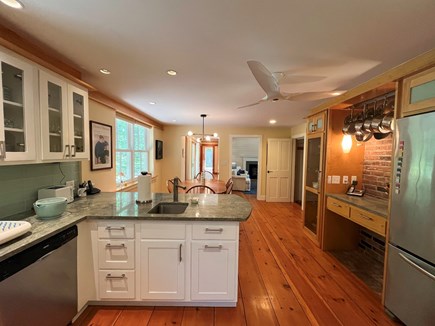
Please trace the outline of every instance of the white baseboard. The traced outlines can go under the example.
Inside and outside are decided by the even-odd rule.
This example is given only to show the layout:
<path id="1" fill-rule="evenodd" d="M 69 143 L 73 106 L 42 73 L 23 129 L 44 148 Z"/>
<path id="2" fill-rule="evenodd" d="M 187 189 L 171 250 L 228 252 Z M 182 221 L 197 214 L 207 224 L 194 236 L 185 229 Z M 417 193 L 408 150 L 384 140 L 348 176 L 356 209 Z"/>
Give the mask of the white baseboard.
<path id="1" fill-rule="evenodd" d="M 257 195 L 257 200 L 261 200 L 265 201 L 266 200 L 266 196 L 264 195 Z"/>

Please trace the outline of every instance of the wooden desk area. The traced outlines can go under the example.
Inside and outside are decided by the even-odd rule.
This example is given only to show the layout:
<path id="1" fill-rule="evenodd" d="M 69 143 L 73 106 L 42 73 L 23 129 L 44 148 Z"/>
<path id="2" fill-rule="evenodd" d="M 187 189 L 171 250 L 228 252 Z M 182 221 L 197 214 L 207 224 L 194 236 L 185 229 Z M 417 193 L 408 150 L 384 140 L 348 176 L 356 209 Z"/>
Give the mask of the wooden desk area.
<path id="1" fill-rule="evenodd" d="M 327 194 L 324 228 L 324 250 L 343 250 L 352 249 L 357 246 L 359 228 L 363 227 L 384 237 L 386 236 L 388 206 L 386 201 L 370 197 L 353 197 L 341 194 Z"/>

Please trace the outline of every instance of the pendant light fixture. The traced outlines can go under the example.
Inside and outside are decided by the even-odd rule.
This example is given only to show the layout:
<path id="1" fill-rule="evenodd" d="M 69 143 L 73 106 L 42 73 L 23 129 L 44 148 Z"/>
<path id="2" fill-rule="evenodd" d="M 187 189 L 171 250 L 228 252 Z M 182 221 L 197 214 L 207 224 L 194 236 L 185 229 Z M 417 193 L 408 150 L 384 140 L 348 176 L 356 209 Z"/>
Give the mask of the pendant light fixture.
<path id="1" fill-rule="evenodd" d="M 205 131 L 205 118 L 208 116 L 205 114 L 201 114 L 200 116 L 202 119 L 202 132 L 201 134 L 197 133 L 195 133 L 192 131 L 188 131 L 188 136 L 195 137 L 196 137 L 197 142 L 207 142 L 213 140 L 211 139 L 216 139 L 218 138 L 218 134 L 216 133 L 210 134 L 206 134 Z"/>

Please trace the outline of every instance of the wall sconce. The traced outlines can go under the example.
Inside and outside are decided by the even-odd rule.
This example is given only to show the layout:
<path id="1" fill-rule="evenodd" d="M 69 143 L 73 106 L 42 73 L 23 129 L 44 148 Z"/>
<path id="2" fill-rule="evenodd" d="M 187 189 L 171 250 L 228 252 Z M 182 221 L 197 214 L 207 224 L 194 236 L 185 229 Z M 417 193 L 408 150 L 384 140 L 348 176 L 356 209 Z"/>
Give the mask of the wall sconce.
<path id="1" fill-rule="evenodd" d="M 341 142 L 343 153 L 349 153 L 352 147 L 352 139 L 351 135 L 343 135 L 342 144 Z"/>

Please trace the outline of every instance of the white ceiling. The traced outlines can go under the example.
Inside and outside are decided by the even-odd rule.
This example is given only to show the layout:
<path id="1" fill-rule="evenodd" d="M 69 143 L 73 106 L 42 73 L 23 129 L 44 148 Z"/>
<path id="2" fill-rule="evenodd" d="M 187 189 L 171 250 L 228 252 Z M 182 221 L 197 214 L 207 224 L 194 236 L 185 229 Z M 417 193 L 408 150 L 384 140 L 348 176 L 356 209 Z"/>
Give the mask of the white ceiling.
<path id="1" fill-rule="evenodd" d="M 324 91 L 349 89 L 405 61 L 433 48 L 435 43 L 435 0 L 373 0 L 357 1 L 335 0 L 184 0 L 21 0 L 26 9 L 14 10 L 0 3 L 0 21 L 16 30 L 33 37 L 67 59 L 82 71 L 84 79 L 106 94 L 130 104 L 165 124 L 201 124 L 200 113 L 209 114 L 205 122 L 209 125 L 268 126 L 268 119 L 277 119 L 277 126 L 291 126 L 301 123 L 309 110 L 321 102 L 267 102 L 251 108 L 236 110 L 239 106 L 254 103 L 265 95 L 245 63 L 249 60 L 261 61 L 271 72 L 285 72 L 299 76 L 306 76 L 311 82 L 292 82 L 291 77 L 280 89 L 287 92 Z M 179 73 L 175 78 L 166 74 L 167 69 L 174 69 Z M 98 72 L 103 67 L 112 71 L 111 75 L 105 76 Z M 157 102 L 153 107 L 149 101 Z"/>

